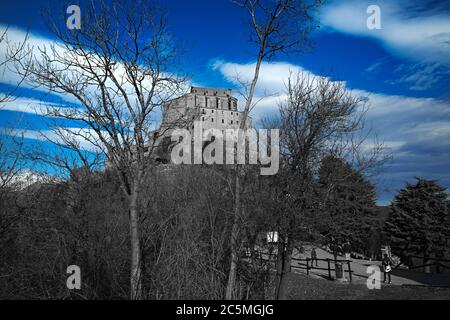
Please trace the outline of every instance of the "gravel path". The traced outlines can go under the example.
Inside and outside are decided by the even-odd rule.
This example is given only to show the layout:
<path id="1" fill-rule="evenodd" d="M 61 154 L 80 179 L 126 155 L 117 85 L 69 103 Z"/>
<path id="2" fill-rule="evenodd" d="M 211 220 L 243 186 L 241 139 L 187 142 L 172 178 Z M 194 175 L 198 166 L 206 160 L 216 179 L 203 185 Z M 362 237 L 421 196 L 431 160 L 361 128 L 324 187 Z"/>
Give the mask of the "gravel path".
<path id="1" fill-rule="evenodd" d="M 381 261 L 375 261 L 352 259 L 350 263 L 353 272 L 352 283 L 357 284 L 365 284 L 369 275 L 366 269 L 370 266 L 379 266 L 381 271 Z M 395 269 L 392 274 L 392 281 L 390 285 L 421 285 L 422 283 L 399 275 L 395 275 Z M 314 278 L 328 278 L 328 270 L 322 270 L 312 269 L 309 273 L 310 276 Z M 317 259 L 334 259 L 333 255 L 323 249 L 316 247 Z M 302 255 L 296 251 L 293 256 L 295 258 L 311 258 L 311 253 L 312 245 L 305 245 L 305 251 Z M 327 261 L 318 261 L 318 267 L 327 268 L 328 266 Z M 306 274 L 306 269 L 301 269 L 293 268 L 294 273 Z M 344 263 L 345 278 L 349 281 L 348 271 L 348 266 Z M 344 256 L 338 256 L 338 260 L 345 260 Z M 291 265 L 295 266 L 297 262 L 293 261 Z M 334 263 L 331 261 L 331 268 L 334 268 Z M 332 277 L 336 277 L 334 271 L 332 271 Z"/>

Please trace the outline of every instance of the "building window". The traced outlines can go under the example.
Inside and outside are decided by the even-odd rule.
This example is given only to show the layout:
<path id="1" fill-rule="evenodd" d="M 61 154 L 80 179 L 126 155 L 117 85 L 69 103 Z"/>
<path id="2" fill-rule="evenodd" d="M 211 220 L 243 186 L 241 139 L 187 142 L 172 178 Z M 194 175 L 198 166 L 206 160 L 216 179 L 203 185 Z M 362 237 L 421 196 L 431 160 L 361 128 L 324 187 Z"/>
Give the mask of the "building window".
<path id="1" fill-rule="evenodd" d="M 205 120 L 203 116 L 202 119 L 203 122 Z"/>
<path id="2" fill-rule="evenodd" d="M 236 121 L 236 124 L 239 124 L 239 121 Z"/>
<path id="3" fill-rule="evenodd" d="M 233 124 L 233 120 L 231 120 L 231 124 Z"/>
<path id="4" fill-rule="evenodd" d="M 211 113 L 214 113 L 214 110 L 211 110 Z"/>
<path id="5" fill-rule="evenodd" d="M 214 118 L 212 118 L 211 121 L 214 122 Z"/>
<path id="6" fill-rule="evenodd" d="M 222 119 L 222 123 L 224 123 L 224 119 Z"/>
<path id="7" fill-rule="evenodd" d="M 233 112 L 231 112 L 231 115 L 233 115 Z"/>

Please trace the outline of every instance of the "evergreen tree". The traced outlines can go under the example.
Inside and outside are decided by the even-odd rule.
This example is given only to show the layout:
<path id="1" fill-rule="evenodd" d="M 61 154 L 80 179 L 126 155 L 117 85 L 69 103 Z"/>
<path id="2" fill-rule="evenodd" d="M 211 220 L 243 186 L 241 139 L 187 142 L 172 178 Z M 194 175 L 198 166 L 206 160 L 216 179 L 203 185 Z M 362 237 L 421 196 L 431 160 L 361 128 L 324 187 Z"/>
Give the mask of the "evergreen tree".
<path id="1" fill-rule="evenodd" d="M 403 261 L 407 261 L 407 258 L 413 255 L 423 257 L 426 262 L 430 257 L 438 258 L 443 257 L 445 253 L 448 249 L 447 242 L 449 238 L 449 232 L 450 220 L 448 202 L 448 195 L 444 188 L 439 185 L 436 181 L 417 178 L 416 184 L 407 183 L 405 188 L 399 191 L 394 200 L 391 206 L 391 212 L 388 218 L 384 229 L 386 237 L 394 253 L 402 258 Z"/>
<path id="2" fill-rule="evenodd" d="M 371 236 L 377 221 L 375 212 L 376 204 L 376 195 L 375 188 L 365 176 L 355 170 L 347 163 L 342 159 L 332 156 L 327 156 L 322 161 L 320 169 L 318 182 L 320 193 L 318 219 L 319 229 L 320 233 L 333 239 L 340 244 L 348 240 L 352 249 L 361 252 L 367 252 L 369 249 L 369 237 Z"/>

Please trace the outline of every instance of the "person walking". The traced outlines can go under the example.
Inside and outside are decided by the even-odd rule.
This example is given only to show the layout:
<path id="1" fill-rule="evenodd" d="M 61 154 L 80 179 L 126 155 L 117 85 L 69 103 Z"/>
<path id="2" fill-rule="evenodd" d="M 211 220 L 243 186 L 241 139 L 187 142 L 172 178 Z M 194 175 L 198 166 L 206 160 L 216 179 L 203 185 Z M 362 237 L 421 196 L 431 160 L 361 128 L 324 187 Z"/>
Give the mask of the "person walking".
<path id="1" fill-rule="evenodd" d="M 345 256 L 345 260 L 350 260 L 351 256 L 351 246 L 349 241 L 348 240 L 344 243 L 343 248 L 343 249 Z"/>
<path id="2" fill-rule="evenodd" d="M 392 262 L 392 261 L 388 255 L 386 254 L 385 253 L 382 261 L 383 273 L 383 283 L 386 283 L 386 274 L 388 278 L 388 282 L 390 285 L 391 281 Z"/>
<path id="3" fill-rule="evenodd" d="M 317 254 L 315 248 L 313 247 L 311 251 L 311 265 L 312 267 L 315 260 L 315 264 L 316 268 L 318 265 Z"/>

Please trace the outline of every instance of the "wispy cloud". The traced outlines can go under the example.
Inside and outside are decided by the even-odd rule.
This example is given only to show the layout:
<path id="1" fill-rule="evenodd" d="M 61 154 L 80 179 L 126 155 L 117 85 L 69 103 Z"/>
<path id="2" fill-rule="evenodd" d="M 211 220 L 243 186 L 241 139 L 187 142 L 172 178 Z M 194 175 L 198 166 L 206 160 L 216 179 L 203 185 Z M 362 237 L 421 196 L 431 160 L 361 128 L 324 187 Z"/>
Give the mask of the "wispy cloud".
<path id="1" fill-rule="evenodd" d="M 26 39 L 26 46 L 32 55 L 25 58 L 35 61 L 43 61 L 56 70 L 63 70 L 61 76 L 66 76 L 73 81 L 82 81 L 84 85 L 82 87 L 82 95 L 85 100 L 90 101 L 96 101 L 99 97 L 99 86 L 94 82 L 90 81 L 91 74 L 87 74 L 85 70 L 82 66 L 89 65 L 92 70 L 98 74 L 103 74 L 104 65 L 103 60 L 95 54 L 89 55 L 89 64 L 86 57 L 87 56 L 78 55 L 74 51 L 68 50 L 66 46 L 54 39 L 43 37 L 38 34 L 32 33 L 19 28 L 9 27 L 0 24 L 0 34 L 7 29 L 8 41 L 14 45 L 22 42 Z M 0 83 L 15 86 L 19 84 L 22 87 L 30 89 L 36 92 L 40 92 L 49 93 L 48 88 L 29 83 L 26 79 L 22 82 L 20 77 L 17 73 L 13 64 L 10 63 L 0 66 Z M 158 97 L 162 100 L 173 98 L 182 91 L 184 87 L 176 89 L 169 81 L 159 81 L 156 87 L 152 88 L 153 80 L 149 74 L 142 80 L 142 86 L 145 93 L 153 89 L 153 97 L 155 101 Z M 123 90 L 126 93 L 131 104 L 138 101 L 135 90 L 125 66 L 123 63 L 117 62 L 112 68 L 112 72 Z M 62 91 L 55 88 L 50 94 L 57 96 L 66 102 L 73 105 L 80 104 L 80 101 L 73 95 Z M 122 90 L 116 90 L 115 84 L 109 77 L 106 81 L 105 86 L 110 89 L 111 95 L 111 99 L 120 106 L 122 101 L 116 101 L 115 99 L 122 100 L 121 94 Z M 69 66 L 60 64 L 60 57 L 64 57 L 68 59 L 73 59 L 73 65 Z M 0 47 L 0 60 L 7 54 L 7 46 L 2 44 Z M 45 51 L 48 56 L 49 60 L 44 59 L 45 55 L 41 53 Z M 166 76 L 175 78 L 179 75 L 171 74 Z M 161 80 L 165 74 L 160 74 Z M 123 112 L 127 112 L 125 107 Z"/>
<path id="2" fill-rule="evenodd" d="M 410 88 L 408 89 L 419 91 L 431 89 L 436 86 L 442 85 L 450 75 L 450 68 L 444 67 L 436 63 L 428 64 L 420 63 L 415 64 L 402 64 L 393 72 L 400 75 L 399 79 L 388 81 L 388 83 L 393 84 L 405 84 Z"/>
<path id="3" fill-rule="evenodd" d="M 66 127 L 60 130 L 53 130 L 49 129 L 43 130 L 23 130 L 17 129 L 9 130 L 8 134 L 15 136 L 19 136 L 24 138 L 57 144 L 66 145 L 66 141 L 71 141 L 78 149 L 94 153 L 102 151 L 102 147 L 97 134 L 94 130 L 87 128 Z"/>
<path id="4" fill-rule="evenodd" d="M 284 62 L 277 62 L 273 63 L 262 63 L 261 68 L 255 92 L 255 97 L 254 101 L 259 101 L 252 115 L 256 121 L 260 120 L 266 115 L 276 110 L 280 102 L 286 98 L 286 90 L 289 76 L 294 75 L 301 74 L 313 80 L 321 76 L 312 73 L 300 66 Z M 225 79 L 236 87 L 240 87 L 242 83 L 246 84 L 250 83 L 254 74 L 255 63 L 241 64 L 219 60 L 212 64 L 212 69 L 220 72 Z M 240 105 L 244 105 L 243 97 L 238 97 L 240 100 Z"/>
<path id="5" fill-rule="evenodd" d="M 448 76 L 450 68 L 450 7 L 433 1 L 392 1 L 353 0 L 343 2 L 333 1 L 324 7 L 321 17 L 321 21 L 325 30 L 350 34 L 361 37 L 375 39 L 388 51 L 394 56 L 405 59 L 410 62 L 404 64 L 409 66 L 404 75 L 389 83 L 396 84 L 401 83 L 406 85 L 412 90 L 426 90 L 431 88 L 442 80 L 444 75 Z M 381 11 L 381 29 L 368 29 L 366 23 L 368 16 L 366 11 L 368 6 L 373 4 L 378 5 Z M 369 74 L 378 70 L 381 65 L 381 61 L 376 62 L 365 71 Z"/>
<path id="6" fill-rule="evenodd" d="M 383 65 L 387 62 L 387 58 L 385 57 L 383 58 L 377 59 L 374 63 L 369 66 L 364 72 L 365 75 L 370 78 L 377 74 L 381 72 Z"/>
<path id="7" fill-rule="evenodd" d="M 55 40 L 41 36 L 38 34 L 14 27 L 0 24 L 0 35 L 7 31 L 6 38 L 0 46 L 0 61 L 5 61 L 8 53 L 8 47 L 7 43 L 13 48 L 18 46 L 25 41 L 24 51 L 30 49 L 38 60 L 39 58 L 38 48 L 45 48 L 49 49 L 52 45 L 58 44 Z M 40 87 L 31 86 L 28 82 L 22 80 L 21 76 L 16 72 L 15 65 L 11 60 L 10 62 L 0 65 L 0 83 L 14 87 L 20 84 L 20 87 L 31 89 L 37 92 L 44 93 L 48 93 L 47 89 Z M 54 92 L 51 94 L 71 103 L 78 103 L 75 99 L 69 95 Z M 62 49 L 56 48 L 57 52 L 62 54 Z"/>
<path id="8" fill-rule="evenodd" d="M 354 95 L 368 97 L 370 106 L 367 115 L 367 126 L 373 128 L 384 145 L 393 152 L 394 160 L 386 166 L 379 179 L 385 181 L 395 190 L 402 187 L 403 182 L 415 175 L 438 179 L 445 185 L 450 187 L 450 138 L 450 102 L 433 98 L 419 98 L 400 95 L 390 95 L 362 90 L 352 89 Z M 300 72 L 312 77 L 317 76 L 297 65 L 286 63 L 264 63 L 261 69 L 260 80 L 257 92 L 257 99 L 264 91 L 277 92 L 277 98 L 271 97 L 262 100 L 260 105 L 256 107 L 252 115 L 256 122 L 265 116 L 277 112 L 279 101 L 285 99 L 285 84 L 291 72 Z M 241 79 L 252 79 L 254 64 L 240 64 L 222 61 L 214 66 L 227 80 L 238 86 L 234 76 L 237 72 Z"/>
<path id="9" fill-rule="evenodd" d="M 436 62 L 450 66 L 450 13 L 436 12 L 425 14 L 414 11 L 411 2 L 401 1 L 394 4 L 390 1 L 348 1 L 344 2 L 333 2 L 324 8 L 320 21 L 326 26 L 337 31 L 377 39 L 389 50 L 394 54 L 418 61 Z M 368 16 L 366 12 L 368 5 L 377 4 L 381 10 L 381 30 L 372 30 L 367 28 L 366 21 Z M 409 6 L 405 5 L 409 2 Z"/>
<path id="10" fill-rule="evenodd" d="M 0 107 L 0 110 L 5 110 L 33 114 L 41 116 L 45 116 L 52 112 L 52 110 L 60 110 L 66 108 L 70 108 L 58 103 L 47 102 L 34 99 L 30 98 L 12 97 L 9 101 L 3 102 Z"/>

